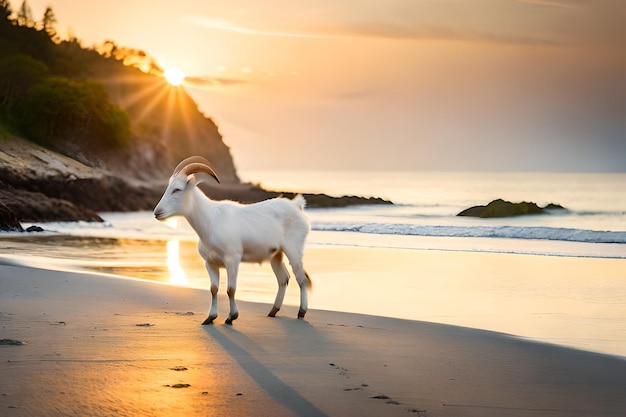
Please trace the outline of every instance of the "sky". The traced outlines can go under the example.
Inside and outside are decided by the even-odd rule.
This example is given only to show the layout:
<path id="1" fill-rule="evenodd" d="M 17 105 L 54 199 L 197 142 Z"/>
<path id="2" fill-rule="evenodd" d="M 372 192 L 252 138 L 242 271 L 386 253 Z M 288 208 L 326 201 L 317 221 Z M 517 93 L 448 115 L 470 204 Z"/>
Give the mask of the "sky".
<path id="1" fill-rule="evenodd" d="M 240 170 L 280 170 L 513 171 L 626 172 L 626 0 L 269 0 L 262 2 L 251 0 L 208 1 L 202 0 L 92 0 L 88 2 L 68 0 L 28 0 L 36 20 L 51 5 L 57 17 L 57 30 L 63 37 L 70 29 L 87 47 L 112 38 L 118 45 L 143 49 L 164 67 L 178 67 L 189 77 L 185 89 L 196 100 L 201 111 L 216 122 Z M 12 0 L 12 7 L 17 10 L 22 1 Z"/>

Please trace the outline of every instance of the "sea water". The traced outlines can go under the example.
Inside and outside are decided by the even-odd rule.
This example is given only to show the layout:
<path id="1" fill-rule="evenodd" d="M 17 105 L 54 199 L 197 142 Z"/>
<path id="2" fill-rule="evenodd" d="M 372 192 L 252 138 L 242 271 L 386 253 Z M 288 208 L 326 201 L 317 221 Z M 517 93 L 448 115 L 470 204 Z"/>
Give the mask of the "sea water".
<path id="1" fill-rule="evenodd" d="M 353 208 L 312 210 L 313 230 L 392 235 L 408 235 L 459 238 L 488 238 L 503 239 L 493 250 L 543 254 L 626 258 L 626 178 L 626 174 L 516 173 L 406 172 L 298 172 L 262 171 L 244 173 L 245 178 L 256 178 L 266 188 L 292 191 L 305 189 L 337 196 L 348 194 L 383 197 L 393 202 L 394 206 L 364 206 Z M 462 210 L 477 205 L 485 205 L 498 198 L 514 202 L 531 201 L 541 206 L 553 203 L 562 205 L 566 210 L 552 210 L 547 214 L 494 219 L 482 219 L 456 216 Z M 462 247 L 469 250 L 485 248 L 480 240 L 465 241 Z M 504 243 L 505 238 L 515 241 Z M 451 242 L 440 241 L 446 245 Z"/>
<path id="2" fill-rule="evenodd" d="M 240 173 L 243 180 L 260 183 L 266 188 L 284 191 L 321 192 L 336 196 L 353 195 L 383 197 L 395 203 L 391 205 L 305 210 L 313 226 L 307 244 L 308 251 L 323 247 L 403 249 L 403 256 L 416 256 L 422 251 L 488 252 L 581 258 L 626 259 L 626 174 L 389 172 L 347 172 L 266 171 Z M 394 283 L 394 291 L 402 296 L 379 305 L 359 296 L 346 303 L 346 297 L 335 297 L 337 290 L 364 287 L 355 260 L 352 264 L 336 265 L 336 273 L 316 277 L 316 287 L 311 302 L 311 307 L 463 325 L 500 331 L 587 349 L 626 356 L 626 309 L 622 307 L 626 294 L 626 260 L 623 280 L 604 287 L 596 282 L 592 292 L 587 283 L 562 281 L 559 287 L 541 284 L 541 291 L 534 287 L 540 284 L 514 281 L 469 282 L 461 276 L 444 288 L 430 278 L 428 273 L 421 275 L 419 291 L 411 271 L 403 271 Z M 150 212 L 132 213 L 101 213 L 106 223 L 52 223 L 42 225 L 47 231 L 39 234 L 1 234 L 2 254 L 41 260 L 47 265 L 70 266 L 147 279 L 166 280 L 174 284 L 206 288 L 210 286 L 203 264 L 196 251 L 197 237 L 183 219 L 175 228 L 155 220 Z M 494 219 L 458 217 L 458 212 L 475 205 L 484 205 L 499 197 L 513 202 L 532 201 L 542 206 L 551 203 L 561 204 L 565 209 L 546 214 Z M 245 265 L 240 271 L 238 299 L 271 303 L 276 290 L 276 283 L 270 268 Z M 481 307 L 459 310 L 446 301 L 456 297 L 464 297 L 469 294 L 520 299 L 518 310 L 511 312 L 523 326 L 514 325 L 512 320 L 493 321 L 493 315 L 485 315 Z M 576 307 L 566 312 L 546 307 L 539 315 L 532 307 L 536 301 L 547 298 L 576 300 Z M 286 304 L 298 305 L 297 287 L 292 284 L 286 298 Z M 417 298 L 426 308 L 415 308 Z M 608 307 L 598 314 L 598 305 Z M 481 287 L 481 294 L 473 294 Z"/>

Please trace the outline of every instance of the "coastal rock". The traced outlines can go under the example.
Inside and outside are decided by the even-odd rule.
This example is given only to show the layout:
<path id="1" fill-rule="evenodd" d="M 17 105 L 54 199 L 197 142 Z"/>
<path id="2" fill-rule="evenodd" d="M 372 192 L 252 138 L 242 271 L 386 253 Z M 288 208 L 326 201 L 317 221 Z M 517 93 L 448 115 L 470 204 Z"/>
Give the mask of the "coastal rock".
<path id="1" fill-rule="evenodd" d="M 21 232 L 24 230 L 22 226 L 18 220 L 14 212 L 5 204 L 0 200 L 0 231 L 17 231 Z"/>
<path id="2" fill-rule="evenodd" d="M 543 208 L 545 210 L 566 210 L 562 205 L 553 203 L 550 203 Z"/>
<path id="3" fill-rule="evenodd" d="M 247 204 L 258 202 L 272 198 L 281 197 L 292 199 L 297 193 L 266 190 L 256 185 L 248 184 L 233 185 L 228 187 L 205 184 L 201 184 L 202 191 L 213 200 L 232 200 Z M 307 208 L 329 208 L 344 207 L 360 205 L 390 205 L 394 203 L 390 201 L 376 197 L 352 196 L 331 196 L 322 193 L 318 194 L 305 193 L 301 193 L 305 199 Z"/>
<path id="4" fill-rule="evenodd" d="M 139 180 L 115 175 L 106 169 L 91 167 L 66 156 L 21 139 L 13 138 L 0 141 L 0 199 L 7 207 L 3 218 L 6 229 L 19 230 L 14 223 L 9 223 L 9 210 L 18 222 L 85 221 L 102 222 L 98 212 L 119 212 L 152 210 L 167 186 L 167 179 Z M 227 183 L 218 185 L 202 184 L 203 191 L 211 198 L 217 200 L 232 200 L 244 203 L 252 203 L 280 196 L 293 198 L 294 193 L 266 190 L 257 185 L 237 183 Z M 304 194 L 308 207 L 341 207 L 357 205 L 393 204 L 380 198 L 351 196 L 335 197 L 324 194 Z"/>
<path id="5" fill-rule="evenodd" d="M 546 212 L 546 210 L 564 210 L 564 207 L 558 204 L 551 203 L 544 207 L 539 207 L 535 202 L 526 202 L 514 203 L 500 199 L 491 201 L 487 206 L 474 206 L 460 212 L 456 216 L 464 216 L 486 218 L 511 217 L 516 216 L 534 214 L 542 214 Z"/>
<path id="6" fill-rule="evenodd" d="M 81 221 L 96 222 L 103 222 L 102 218 L 94 211 L 85 207 L 76 205 L 66 200 L 50 197 L 41 193 L 15 189 L 8 187 L 4 187 L 0 185 L 0 201 L 14 213 L 17 219 L 21 222 Z M 23 231 L 23 228 L 15 230 Z"/>
<path id="7" fill-rule="evenodd" d="M 73 159 L 20 138 L 7 138 L 0 141 L 0 199 L 15 215 L 19 222 L 77 221 L 103 221 L 96 212 L 143 210 L 151 209 L 159 197 L 162 187 L 155 187 L 141 181 L 134 182 L 116 176 L 104 169 L 90 167 Z"/>
<path id="8" fill-rule="evenodd" d="M 383 199 L 379 197 L 348 196 L 335 197 L 324 194 L 303 194 L 307 203 L 307 207 L 312 208 L 323 208 L 342 207 L 362 205 L 388 205 L 393 204 L 391 201 Z"/>

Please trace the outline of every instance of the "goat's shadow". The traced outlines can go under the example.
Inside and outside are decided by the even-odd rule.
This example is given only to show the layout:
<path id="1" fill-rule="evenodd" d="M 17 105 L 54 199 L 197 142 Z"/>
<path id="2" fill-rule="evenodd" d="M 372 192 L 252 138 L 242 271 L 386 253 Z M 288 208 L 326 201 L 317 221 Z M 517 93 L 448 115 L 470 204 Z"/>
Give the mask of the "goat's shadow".
<path id="1" fill-rule="evenodd" d="M 216 325 L 202 326 L 210 336 L 224 348 L 238 363 L 245 372 L 276 401 L 298 416 L 315 417 L 328 417 L 328 415 L 318 408 L 299 393 L 280 379 L 268 368 L 249 352 L 253 351 L 262 352 L 263 350 L 253 339 L 231 326 Z M 302 320 L 301 324 L 313 330 L 313 327 L 308 323 Z"/>

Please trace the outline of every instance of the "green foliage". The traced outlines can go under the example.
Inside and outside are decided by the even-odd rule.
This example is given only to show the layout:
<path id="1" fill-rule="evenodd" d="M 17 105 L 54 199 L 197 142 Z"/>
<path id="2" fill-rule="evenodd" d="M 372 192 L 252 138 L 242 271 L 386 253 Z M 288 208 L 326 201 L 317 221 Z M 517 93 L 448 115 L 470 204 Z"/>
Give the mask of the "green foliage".
<path id="1" fill-rule="evenodd" d="M 47 66 L 42 62 L 35 59 L 28 55 L 20 54 L 16 54 L 4 58 L 0 58 L 0 107 L 10 112 L 11 104 L 15 102 L 20 95 L 24 94 L 27 89 L 33 84 L 43 78 L 48 72 Z"/>
<path id="2" fill-rule="evenodd" d="M 13 13 L 7 0 L 0 0 L 0 126 L 33 141 L 52 148 L 57 148 L 63 143 L 69 143 L 83 150 L 124 149 L 130 142 L 131 134 L 128 114 L 110 101 L 103 86 L 93 81 L 88 80 L 98 63 L 106 59 L 93 50 L 83 48 L 77 39 L 60 42 L 54 39 L 56 18 L 51 7 L 47 8 L 40 24 L 36 22 L 25 1 L 17 13 Z"/>
<path id="3" fill-rule="evenodd" d="M 91 150 L 114 149 L 126 146 L 130 138 L 130 125 L 128 115 L 118 107 L 109 102 L 106 92 L 101 85 L 87 81 L 74 81 L 59 77 L 48 77 L 28 88 L 27 92 L 18 100 L 14 117 L 14 124 L 22 134 L 34 141 L 52 148 L 62 140 L 80 144 Z"/>
<path id="4" fill-rule="evenodd" d="M 0 140 L 6 139 L 11 137 L 12 136 L 10 131 L 4 124 L 0 123 Z"/>

